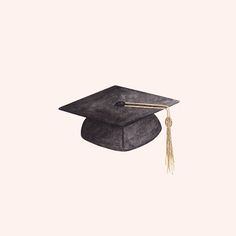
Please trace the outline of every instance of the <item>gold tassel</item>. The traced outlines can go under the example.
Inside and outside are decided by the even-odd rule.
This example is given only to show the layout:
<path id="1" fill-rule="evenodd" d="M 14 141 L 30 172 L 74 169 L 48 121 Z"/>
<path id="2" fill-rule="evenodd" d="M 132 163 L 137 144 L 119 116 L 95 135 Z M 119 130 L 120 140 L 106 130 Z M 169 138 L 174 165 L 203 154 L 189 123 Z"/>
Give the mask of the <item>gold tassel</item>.
<path id="1" fill-rule="evenodd" d="M 167 112 L 167 116 L 165 120 L 165 124 L 167 129 L 166 134 L 166 157 L 165 161 L 167 168 L 167 172 L 173 174 L 175 162 L 174 161 L 173 148 L 172 143 L 171 132 L 172 120 L 170 114 L 170 110 L 168 106 L 163 104 L 154 104 L 144 103 L 126 102 L 121 101 L 117 103 L 119 104 L 117 105 L 122 106 L 133 108 L 141 108 L 152 109 L 157 108 L 162 109 L 166 109 Z"/>
<path id="2" fill-rule="evenodd" d="M 173 148 L 172 143 L 171 132 L 172 120 L 170 116 L 170 112 L 169 108 L 166 108 L 167 112 L 167 116 L 165 120 L 165 124 L 167 128 L 166 135 L 166 163 L 165 161 L 167 168 L 167 172 L 172 173 L 173 175 L 174 167 L 174 161 Z"/>

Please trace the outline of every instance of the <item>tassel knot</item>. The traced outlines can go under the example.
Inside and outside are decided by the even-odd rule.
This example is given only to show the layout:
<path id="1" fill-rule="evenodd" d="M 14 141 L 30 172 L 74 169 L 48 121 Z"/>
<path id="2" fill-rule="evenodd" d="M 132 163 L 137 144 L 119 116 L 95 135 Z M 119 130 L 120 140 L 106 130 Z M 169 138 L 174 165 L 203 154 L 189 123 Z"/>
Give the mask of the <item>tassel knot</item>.
<path id="1" fill-rule="evenodd" d="M 165 123 L 167 128 L 171 128 L 172 124 L 172 120 L 171 117 L 167 117 L 165 120 Z"/>

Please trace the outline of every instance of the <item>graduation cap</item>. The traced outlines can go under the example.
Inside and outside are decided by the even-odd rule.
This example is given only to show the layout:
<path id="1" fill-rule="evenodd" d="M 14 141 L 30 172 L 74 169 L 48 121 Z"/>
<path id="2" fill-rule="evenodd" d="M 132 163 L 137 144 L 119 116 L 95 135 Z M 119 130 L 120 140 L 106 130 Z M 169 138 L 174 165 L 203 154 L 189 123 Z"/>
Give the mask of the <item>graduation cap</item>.
<path id="1" fill-rule="evenodd" d="M 59 109 L 67 112 L 86 117 L 81 130 L 81 136 L 86 140 L 97 145 L 114 150 L 121 151 L 129 151 L 144 145 L 153 140 L 161 132 L 162 128 L 161 124 L 157 117 L 153 114 L 164 109 L 167 111 L 167 116 L 165 122 L 167 129 L 167 140 L 166 144 L 167 166 L 168 170 L 172 170 L 174 163 L 171 136 L 171 130 L 172 120 L 171 120 L 169 107 L 179 102 L 178 100 L 156 95 L 118 86 L 113 86 L 104 90 L 61 107 Z"/>

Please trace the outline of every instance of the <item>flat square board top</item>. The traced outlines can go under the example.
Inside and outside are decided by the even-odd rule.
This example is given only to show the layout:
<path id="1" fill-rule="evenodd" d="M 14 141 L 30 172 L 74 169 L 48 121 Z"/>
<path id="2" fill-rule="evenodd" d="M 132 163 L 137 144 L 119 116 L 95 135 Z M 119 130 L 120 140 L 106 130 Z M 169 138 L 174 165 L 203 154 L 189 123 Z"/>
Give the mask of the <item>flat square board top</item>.
<path id="1" fill-rule="evenodd" d="M 123 87 L 117 86 L 113 86 L 111 87 L 89 96 L 68 104 L 59 108 L 61 110 L 92 119 L 115 125 L 121 126 L 125 126 L 145 117 L 152 114 L 162 110 L 157 108 L 150 109 L 140 108 L 136 108 L 120 107 L 115 104 L 120 101 L 129 102 L 145 103 L 160 104 L 171 106 L 179 102 L 178 100 L 139 91 Z"/>

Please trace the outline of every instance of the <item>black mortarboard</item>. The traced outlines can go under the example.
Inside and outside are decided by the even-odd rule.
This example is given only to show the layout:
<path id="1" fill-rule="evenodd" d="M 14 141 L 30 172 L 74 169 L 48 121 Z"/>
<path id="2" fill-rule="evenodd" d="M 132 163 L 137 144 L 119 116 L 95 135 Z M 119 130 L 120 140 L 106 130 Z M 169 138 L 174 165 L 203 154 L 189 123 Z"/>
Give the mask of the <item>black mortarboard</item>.
<path id="1" fill-rule="evenodd" d="M 180 101 L 168 98 L 118 86 L 113 86 L 104 90 L 66 105 L 59 108 L 61 110 L 85 117 L 86 118 L 82 126 L 81 134 L 84 139 L 100 146 L 114 150 L 121 151 L 126 151 L 134 149 L 147 143 L 154 139 L 160 132 L 162 128 L 158 118 L 153 114 L 163 109 L 167 109 L 167 115 L 166 124 L 169 129 L 169 137 L 170 135 L 170 127 L 172 122 L 169 116 L 169 107 L 179 102 Z M 170 148 L 171 142 L 167 143 L 167 148 Z"/>

